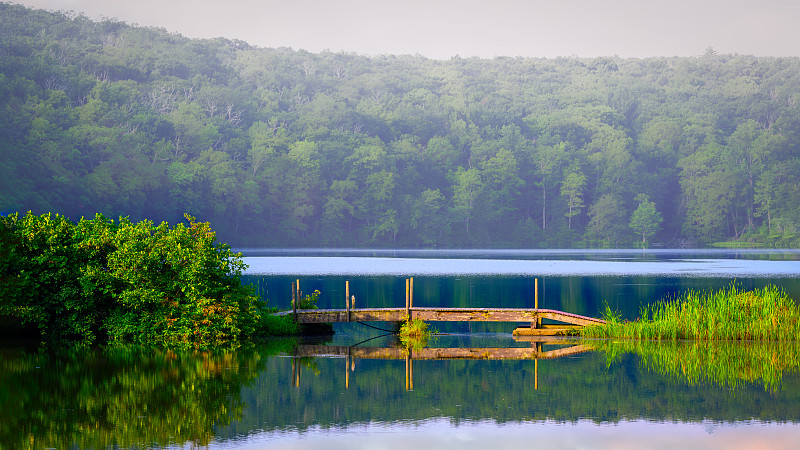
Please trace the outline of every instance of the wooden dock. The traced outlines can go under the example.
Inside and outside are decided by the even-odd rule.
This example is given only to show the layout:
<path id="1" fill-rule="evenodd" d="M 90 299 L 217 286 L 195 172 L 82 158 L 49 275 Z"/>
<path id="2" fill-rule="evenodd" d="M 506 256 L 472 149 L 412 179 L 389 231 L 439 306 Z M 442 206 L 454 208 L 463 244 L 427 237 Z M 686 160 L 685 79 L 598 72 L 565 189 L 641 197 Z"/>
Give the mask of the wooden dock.
<path id="1" fill-rule="evenodd" d="M 354 322 L 401 322 L 407 319 L 417 319 L 427 322 L 494 322 L 525 323 L 530 325 L 517 327 L 513 334 L 519 336 L 575 335 L 580 327 L 604 324 L 604 320 L 556 310 L 538 308 L 538 278 L 535 282 L 535 308 L 466 308 L 418 307 L 413 305 L 413 278 L 406 279 L 406 308 L 354 308 L 355 298 L 350 296 L 349 282 L 346 283 L 345 298 L 345 309 L 297 309 L 276 313 L 276 315 L 287 315 L 292 314 L 298 323 L 307 324 Z M 292 304 L 296 305 L 300 297 L 299 280 L 293 286 Z M 561 323 L 559 324 L 542 324 L 543 319 Z"/>
<path id="2" fill-rule="evenodd" d="M 577 328 L 605 323 L 603 320 L 555 310 L 545 309 L 499 308 L 459 308 L 415 307 L 410 309 L 400 308 L 367 308 L 346 310 L 334 309 L 297 310 L 296 317 L 298 323 L 307 324 L 353 322 L 402 322 L 408 317 L 429 322 L 472 322 L 481 321 L 485 322 L 538 323 L 537 327 L 521 327 L 514 331 L 516 335 L 545 335 L 574 334 Z M 546 319 L 561 322 L 566 325 L 541 325 L 541 319 Z M 292 310 L 276 314 L 293 314 Z"/>

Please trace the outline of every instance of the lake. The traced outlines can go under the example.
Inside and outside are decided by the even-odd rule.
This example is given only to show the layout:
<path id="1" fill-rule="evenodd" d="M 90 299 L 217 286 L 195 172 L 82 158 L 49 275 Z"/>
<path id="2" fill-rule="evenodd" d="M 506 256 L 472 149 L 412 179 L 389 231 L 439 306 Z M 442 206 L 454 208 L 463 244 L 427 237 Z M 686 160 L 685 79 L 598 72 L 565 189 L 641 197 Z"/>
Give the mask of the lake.
<path id="1" fill-rule="evenodd" d="M 0 448 L 62 448 L 66 447 L 179 448 L 193 445 L 214 448 L 384 448 L 516 448 L 528 444 L 549 448 L 795 448 L 800 439 L 800 347 L 797 342 L 657 343 L 557 340 L 536 343 L 510 337 L 514 324 L 432 324 L 440 333 L 428 345 L 445 355 L 451 349 L 473 349 L 482 359 L 429 359 L 424 353 L 399 349 L 396 336 L 359 324 L 336 324 L 334 337 L 307 339 L 276 339 L 260 345 L 200 352 L 135 347 L 43 349 L 7 343 L 0 350 Z M 539 280 L 540 307 L 596 316 L 606 303 L 629 318 L 637 318 L 640 306 L 690 290 L 717 289 L 733 282 L 750 289 L 773 283 L 800 299 L 800 251 L 397 251 L 249 249 L 245 253 L 246 279 L 269 304 L 288 309 L 292 281 L 299 278 L 303 292 L 321 291 L 319 307 L 343 307 L 345 280 L 356 297 L 356 306 L 404 306 L 404 278 L 415 277 L 415 306 L 476 306 L 531 307 L 535 277 Z M 524 355 L 512 359 L 489 359 L 500 353 Z M 536 360 L 524 357 L 536 351 Z"/>

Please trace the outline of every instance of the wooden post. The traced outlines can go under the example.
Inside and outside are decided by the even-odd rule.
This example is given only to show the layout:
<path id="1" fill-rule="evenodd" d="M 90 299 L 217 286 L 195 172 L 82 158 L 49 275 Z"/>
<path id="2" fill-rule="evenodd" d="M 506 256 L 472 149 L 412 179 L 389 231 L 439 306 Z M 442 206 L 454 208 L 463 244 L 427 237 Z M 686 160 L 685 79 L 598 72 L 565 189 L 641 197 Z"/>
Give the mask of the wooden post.
<path id="1" fill-rule="evenodd" d="M 409 278 L 409 319 L 410 321 L 413 317 L 413 278 Z M 412 388 L 413 390 L 413 385 Z"/>
<path id="2" fill-rule="evenodd" d="M 297 290 L 296 285 L 293 281 L 292 284 L 292 297 L 293 317 L 296 323 L 297 319 L 297 305 L 298 301 L 297 296 Z"/>
<path id="3" fill-rule="evenodd" d="M 406 316 L 410 321 L 410 308 L 409 287 L 409 279 L 405 279 L 405 300 Z"/>
<path id="4" fill-rule="evenodd" d="M 540 317 L 538 313 L 539 306 L 538 295 L 538 278 L 535 278 L 534 289 L 534 307 L 537 311 L 534 321 L 531 324 L 531 328 L 536 329 L 541 328 L 541 321 Z"/>
<path id="5" fill-rule="evenodd" d="M 347 322 L 351 322 L 351 313 L 350 302 L 349 285 L 349 281 L 346 281 L 345 294 L 345 299 L 347 314 Z"/>
<path id="6" fill-rule="evenodd" d="M 409 303 L 411 308 L 413 308 L 413 303 L 414 283 L 414 279 L 415 278 L 411 277 L 409 283 L 410 287 L 409 288 L 410 292 L 409 297 Z"/>

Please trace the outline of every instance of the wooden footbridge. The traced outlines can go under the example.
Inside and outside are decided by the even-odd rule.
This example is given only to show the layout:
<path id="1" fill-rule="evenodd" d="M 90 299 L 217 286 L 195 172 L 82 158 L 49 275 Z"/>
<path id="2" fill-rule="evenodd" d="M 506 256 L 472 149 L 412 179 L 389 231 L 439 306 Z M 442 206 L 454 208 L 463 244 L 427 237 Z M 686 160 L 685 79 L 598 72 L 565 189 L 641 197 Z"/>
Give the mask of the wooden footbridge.
<path id="1" fill-rule="evenodd" d="M 419 319 L 427 322 L 438 321 L 472 322 L 477 321 L 529 323 L 529 326 L 521 326 L 514 330 L 514 335 L 554 335 L 575 334 L 580 327 L 604 324 L 604 320 L 556 310 L 538 308 L 538 279 L 535 280 L 534 308 L 464 308 L 418 307 L 413 306 L 413 278 L 406 279 L 406 306 L 402 308 L 355 308 L 355 297 L 350 295 L 349 282 L 346 282 L 345 293 L 345 309 L 296 309 L 300 297 L 299 282 L 293 283 L 292 298 L 293 310 L 276 314 L 283 315 L 292 314 L 298 323 L 307 324 L 378 321 L 383 322 L 401 322 L 407 319 Z M 542 325 L 542 318 L 562 323 Z"/>

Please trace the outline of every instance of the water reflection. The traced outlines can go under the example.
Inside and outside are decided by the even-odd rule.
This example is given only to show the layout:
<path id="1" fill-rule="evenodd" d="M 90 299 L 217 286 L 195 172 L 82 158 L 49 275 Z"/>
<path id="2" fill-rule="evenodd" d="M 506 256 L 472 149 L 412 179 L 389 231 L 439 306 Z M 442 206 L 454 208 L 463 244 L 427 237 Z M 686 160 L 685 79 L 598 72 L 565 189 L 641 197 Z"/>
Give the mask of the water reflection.
<path id="1" fill-rule="evenodd" d="M 214 436 L 214 427 L 225 425 L 240 417 L 245 407 L 241 401 L 240 390 L 262 370 L 267 355 L 251 350 L 201 352 L 121 347 L 98 349 L 79 347 L 43 350 L 34 348 L 15 347 L 0 349 L 0 401 L 3 410 L 0 416 L 0 448 L 104 448 L 115 446 L 146 448 L 187 443 L 206 446 Z"/>
<path id="2" fill-rule="evenodd" d="M 324 436 L 332 449 L 347 442 L 390 447 L 398 436 L 434 443 L 444 436 L 475 436 L 474 445 L 492 443 L 483 437 L 511 432 L 538 434 L 555 427 L 564 430 L 584 429 L 585 436 L 606 436 L 608 425 L 614 425 L 615 442 L 636 442 L 632 435 L 642 430 L 659 434 L 676 422 L 683 423 L 679 435 L 711 425 L 717 436 L 731 424 L 760 424 L 755 431 L 774 428 L 770 424 L 800 422 L 800 380 L 794 343 L 776 344 L 735 343 L 716 349 L 701 345 L 648 343 L 639 348 L 607 343 L 608 347 L 590 351 L 582 341 L 517 342 L 505 335 L 456 335 L 437 337 L 432 348 L 412 352 L 395 346 L 396 337 L 384 337 L 355 346 L 341 343 L 348 337 L 335 337 L 333 342 L 300 343 L 294 340 L 247 348 L 202 352 L 145 349 L 138 347 L 50 349 L 12 347 L 0 350 L 0 398 L 4 410 L 0 417 L 0 448 L 77 448 L 193 446 L 234 447 L 252 445 L 279 446 L 310 446 Z M 554 445 L 565 435 L 556 430 L 549 434 Z"/>
<path id="3" fill-rule="evenodd" d="M 797 373 L 800 369 L 800 345 L 793 341 L 725 341 L 721 342 L 697 341 L 658 341 L 636 340 L 610 341 L 605 340 L 587 341 L 583 343 L 589 348 L 603 351 L 607 357 L 607 364 L 611 365 L 624 354 L 632 353 L 640 356 L 642 367 L 672 380 L 677 380 L 699 386 L 712 384 L 733 390 L 744 383 L 760 384 L 767 390 L 774 392 L 780 390 L 784 374 Z"/>
<path id="4" fill-rule="evenodd" d="M 405 360 L 405 390 L 413 390 L 414 371 L 413 366 L 414 360 L 534 360 L 534 389 L 538 389 L 538 360 L 562 358 L 591 351 L 593 348 L 573 339 L 545 338 L 537 338 L 515 339 L 530 342 L 530 347 L 485 347 L 417 348 L 406 346 L 376 347 L 314 345 L 300 345 L 293 351 L 292 378 L 294 387 L 300 387 L 300 374 L 303 362 L 307 362 L 309 357 L 344 357 L 345 388 L 349 389 L 351 371 L 355 372 L 356 360 L 366 359 L 377 360 Z"/>
<path id="5" fill-rule="evenodd" d="M 467 354 L 468 359 L 435 359 L 409 358 L 404 349 L 386 349 L 384 344 L 374 348 L 359 350 L 359 358 L 349 346 L 329 348 L 304 347 L 286 358 L 271 359 L 266 371 L 243 394 L 246 404 L 256 403 L 273 407 L 244 412 L 242 422 L 236 425 L 237 430 L 252 428 L 280 433 L 293 432 L 302 436 L 343 429 L 354 430 L 379 423 L 393 433 L 402 424 L 417 424 L 443 417 L 454 427 L 469 422 L 490 421 L 498 426 L 524 422 L 561 421 L 572 423 L 584 420 L 597 424 L 616 424 L 633 421 L 669 422 L 673 421 L 739 423 L 743 421 L 796 422 L 800 420 L 800 378 L 795 370 L 783 370 L 780 383 L 766 389 L 762 379 L 739 378 L 733 391 L 728 382 L 699 382 L 673 374 L 682 370 L 678 365 L 671 374 L 653 369 L 641 356 L 628 352 L 618 352 L 610 360 L 604 352 L 580 352 L 553 359 L 472 359 L 473 355 L 498 347 L 487 346 L 477 350 L 456 350 Z M 531 343 L 515 343 L 520 355 L 536 356 Z M 552 344 L 543 343 L 542 352 L 569 347 L 567 343 Z M 451 352 L 449 342 L 437 342 L 442 348 L 426 350 L 432 353 Z M 227 428 L 222 428 L 220 438 L 227 437 Z"/>

